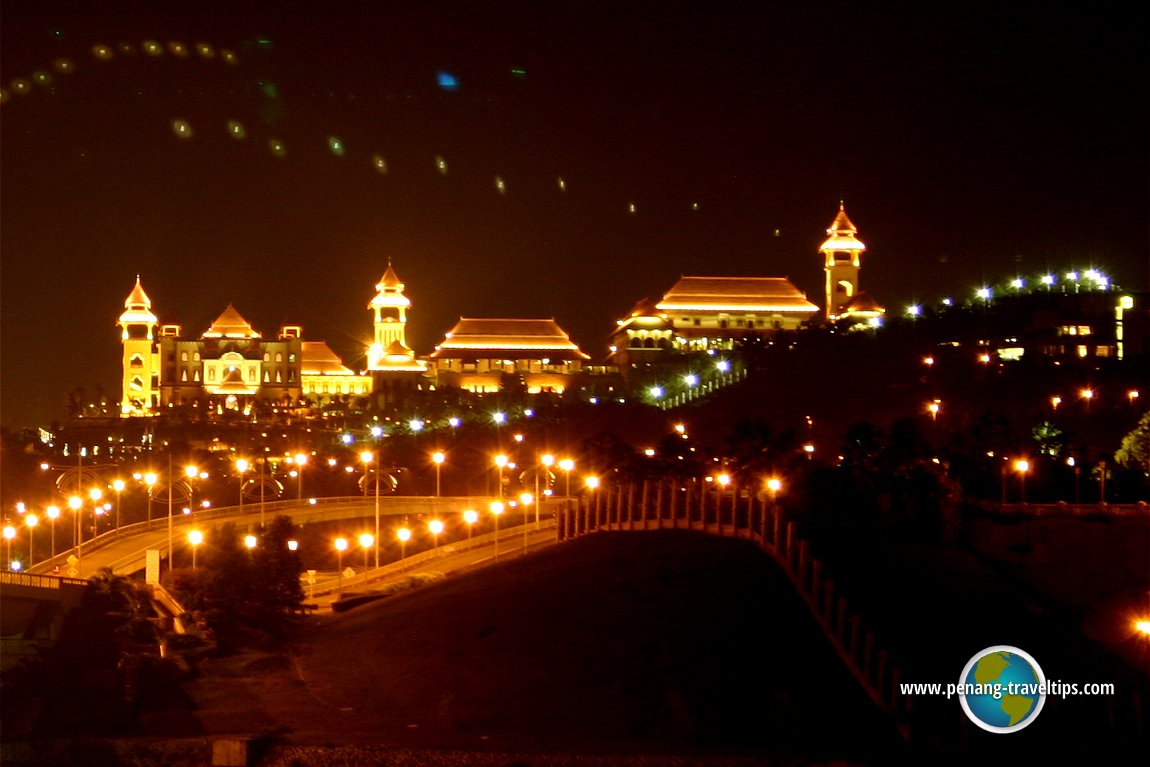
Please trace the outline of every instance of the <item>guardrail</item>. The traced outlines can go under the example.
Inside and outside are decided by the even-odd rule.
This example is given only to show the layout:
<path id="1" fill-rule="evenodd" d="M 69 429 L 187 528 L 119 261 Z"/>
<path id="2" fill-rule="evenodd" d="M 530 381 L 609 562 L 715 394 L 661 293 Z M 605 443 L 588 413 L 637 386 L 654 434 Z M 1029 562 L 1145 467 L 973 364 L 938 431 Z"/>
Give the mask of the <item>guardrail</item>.
<path id="1" fill-rule="evenodd" d="M 751 493 L 742 504 L 737 494 L 689 485 L 683 490 L 677 483 L 646 481 L 641 484 L 607 487 L 582 497 L 576 507 L 560 512 L 557 522 L 560 541 L 603 530 L 687 529 L 753 541 L 782 568 L 809 608 L 811 614 L 850 673 L 879 709 L 891 716 L 895 729 L 905 741 L 910 737 L 910 702 L 899 694 L 900 672 L 886 650 L 880 648 L 874 632 L 864 628 L 862 615 L 852 609 L 846 597 L 836 593 L 836 583 L 822 574 L 823 563 L 809 555 L 809 543 L 797 535 L 795 522 L 784 520 L 780 507 L 772 501 L 759 499 Z"/>

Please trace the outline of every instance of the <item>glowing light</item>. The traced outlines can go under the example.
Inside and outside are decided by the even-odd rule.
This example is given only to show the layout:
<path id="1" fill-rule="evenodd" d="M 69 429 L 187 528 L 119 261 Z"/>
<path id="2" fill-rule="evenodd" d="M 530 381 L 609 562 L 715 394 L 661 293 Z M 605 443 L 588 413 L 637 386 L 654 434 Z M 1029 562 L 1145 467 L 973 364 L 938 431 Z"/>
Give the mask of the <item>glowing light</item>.
<path id="1" fill-rule="evenodd" d="M 566 184 L 563 178 L 559 177 L 557 180 L 559 190 L 562 192 L 566 192 Z"/>
<path id="2" fill-rule="evenodd" d="M 199 42 L 195 44 L 195 48 L 198 54 L 204 58 L 213 58 L 215 54 L 213 47 L 209 44 L 205 42 Z"/>
<path id="3" fill-rule="evenodd" d="M 439 71 L 436 75 L 437 84 L 442 90 L 449 91 L 456 91 L 459 87 L 459 81 L 452 73 L 444 71 Z"/>
<path id="4" fill-rule="evenodd" d="M 992 293 L 991 289 L 986 287 L 981 287 L 976 292 L 977 297 L 985 301 L 990 299 Z"/>
<path id="5" fill-rule="evenodd" d="M 187 535 L 188 540 L 191 545 L 197 546 L 203 543 L 204 537 L 202 531 L 198 530 L 190 530 Z"/>
<path id="6" fill-rule="evenodd" d="M 220 58 L 226 63 L 230 65 L 234 65 L 238 63 L 238 56 L 232 51 L 225 49 L 220 51 Z"/>
<path id="7" fill-rule="evenodd" d="M 93 54 L 97 59 L 106 61 L 112 59 L 114 55 L 114 52 L 111 47 L 102 44 L 98 44 L 93 47 Z"/>
<path id="8" fill-rule="evenodd" d="M 370 428 L 370 433 L 372 437 L 377 439 L 381 437 L 384 432 L 384 427 L 377 425 L 375 425 Z"/>
<path id="9" fill-rule="evenodd" d="M 1025 473 L 1029 471 L 1030 467 L 1030 462 L 1024 459 L 1020 459 L 1014 462 L 1014 468 L 1017 472 L 1021 473 Z"/>
<path id="10" fill-rule="evenodd" d="M 1050 397 L 1051 404 L 1053 409 L 1057 409 L 1062 402 L 1062 397 L 1055 395 Z"/>
<path id="11" fill-rule="evenodd" d="M 654 398 L 658 399 L 662 397 L 664 393 L 663 388 L 659 386 L 651 386 L 648 391 L 650 395 Z"/>
<path id="12" fill-rule="evenodd" d="M 916 317 L 920 316 L 921 312 L 921 308 L 918 304 L 908 305 L 906 312 L 909 316 Z"/>
<path id="13" fill-rule="evenodd" d="M 1083 399 L 1090 400 L 1094 398 L 1095 394 L 1094 390 L 1089 388 L 1085 388 L 1081 390 L 1080 394 Z"/>
<path id="14" fill-rule="evenodd" d="M 730 362 L 727 360 L 718 360 L 716 363 L 716 369 L 724 373 L 730 371 Z"/>
<path id="15" fill-rule="evenodd" d="M 715 479 L 718 484 L 724 488 L 728 486 L 731 482 L 731 478 L 727 473 L 722 473 L 717 475 Z"/>
<path id="16" fill-rule="evenodd" d="M 64 58 L 58 58 L 54 63 L 55 69 L 59 72 L 66 74 L 70 73 L 74 71 L 74 64 L 70 59 Z"/>
<path id="17" fill-rule="evenodd" d="M 592 476 L 585 477 L 585 486 L 589 489 L 594 490 L 600 487 L 600 479 L 596 476 Z"/>
<path id="18" fill-rule="evenodd" d="M 343 143 L 340 139 L 334 136 L 329 136 L 327 140 L 328 147 L 332 154 L 343 157 L 345 151 Z"/>
<path id="19" fill-rule="evenodd" d="M 457 428 L 460 424 L 460 419 L 457 417 L 450 417 L 448 420 L 449 426 L 452 428 Z"/>
<path id="20" fill-rule="evenodd" d="M 282 141 L 273 138 L 268 140 L 268 147 L 272 154 L 278 157 L 282 157 L 286 155 L 286 147 Z"/>
<path id="21" fill-rule="evenodd" d="M 504 181 L 501 177 L 497 176 L 495 178 L 495 186 L 497 191 L 501 194 L 505 194 L 506 190 L 506 185 Z"/>
<path id="22" fill-rule="evenodd" d="M 698 377 L 694 374 L 688 374 L 684 376 L 684 381 L 688 386 L 692 387 L 698 384 Z"/>
<path id="23" fill-rule="evenodd" d="M 463 512 L 463 520 L 469 525 L 475 524 L 478 520 L 479 516 L 477 511 L 473 509 L 468 509 Z"/>
<path id="24" fill-rule="evenodd" d="M 374 536 L 369 533 L 363 533 L 358 536 L 358 541 L 360 546 L 365 549 L 368 549 L 372 547 L 375 541 Z"/>
<path id="25" fill-rule="evenodd" d="M 419 419 L 413 419 L 408 422 L 408 425 L 411 431 L 417 433 L 421 431 L 424 427 L 424 422 Z"/>
<path id="26" fill-rule="evenodd" d="M 1025 285 L 1025 281 L 1021 278 L 1016 278 L 1011 281 L 1011 287 L 1017 290 L 1021 290 Z"/>
<path id="27" fill-rule="evenodd" d="M 142 47 L 145 53 L 154 56 L 161 56 L 164 52 L 163 46 L 159 43 L 153 40 L 147 40 L 142 43 Z"/>
<path id="28" fill-rule="evenodd" d="M 496 412 L 492 414 L 492 420 L 497 424 L 504 424 L 506 417 L 504 413 L 500 411 L 496 411 Z"/>
<path id="29" fill-rule="evenodd" d="M 1050 274 L 1046 274 L 1041 277 L 1041 281 L 1043 285 L 1050 286 L 1054 284 L 1056 279 L 1054 275 Z"/>
<path id="30" fill-rule="evenodd" d="M 337 537 L 334 541 L 334 547 L 337 551 L 342 553 L 343 551 L 347 550 L 349 544 L 346 538 L 341 537 Z"/>
<path id="31" fill-rule="evenodd" d="M 498 501 L 494 501 L 489 504 L 489 509 L 491 513 L 495 516 L 499 516 L 503 513 L 505 509 L 504 504 Z"/>
<path id="32" fill-rule="evenodd" d="M 501 469 L 507 466 L 509 458 L 504 454 L 498 454 L 493 459 L 494 463 L 497 467 Z"/>
<path id="33" fill-rule="evenodd" d="M 227 123 L 227 129 L 230 136 L 237 140 L 245 138 L 246 134 L 246 131 L 243 125 L 239 122 L 234 120 Z"/>
<path id="34" fill-rule="evenodd" d="M 441 175 L 446 175 L 448 171 L 447 164 L 444 158 L 440 156 L 436 156 L 435 160 L 435 164 L 438 171 Z"/>
<path id="35" fill-rule="evenodd" d="M 628 209 L 629 213 L 634 214 L 635 214 L 637 210 L 636 206 L 633 202 L 628 204 Z"/>
<path id="36" fill-rule="evenodd" d="M 1079 278 L 1079 273 L 1076 271 L 1071 271 L 1066 274 L 1066 278 L 1071 281 L 1077 281 Z"/>
<path id="37" fill-rule="evenodd" d="M 411 530 L 405 527 L 401 527 L 396 531 L 396 535 L 397 539 L 403 543 L 407 542 L 411 539 L 412 535 Z"/>
<path id="38" fill-rule="evenodd" d="M 244 536 L 244 546 L 250 550 L 255 548 L 258 544 L 257 536 L 250 534 Z"/>
<path id="39" fill-rule="evenodd" d="M 440 534 L 444 531 L 445 527 L 444 523 L 440 520 L 434 519 L 428 522 L 428 529 L 432 534 L 436 536 Z"/>
<path id="40" fill-rule="evenodd" d="M 373 154 L 371 159 L 372 164 L 376 171 L 382 175 L 388 172 L 387 162 L 383 156 L 378 154 Z"/>
<path id="41" fill-rule="evenodd" d="M 174 55 L 181 57 L 186 57 L 188 53 L 187 47 L 181 42 L 177 41 L 173 41 L 168 44 L 169 51 Z"/>

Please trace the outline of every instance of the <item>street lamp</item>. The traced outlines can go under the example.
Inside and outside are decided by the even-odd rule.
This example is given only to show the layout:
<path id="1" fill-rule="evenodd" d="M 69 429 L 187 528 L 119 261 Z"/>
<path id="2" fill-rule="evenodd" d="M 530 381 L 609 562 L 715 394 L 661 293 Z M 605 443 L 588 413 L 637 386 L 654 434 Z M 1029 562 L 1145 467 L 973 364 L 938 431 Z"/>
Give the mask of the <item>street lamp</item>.
<path id="1" fill-rule="evenodd" d="M 937 416 L 940 410 L 940 400 L 934 400 L 927 405 L 927 409 L 930 414 L 933 422 L 937 420 Z"/>
<path id="2" fill-rule="evenodd" d="M 46 510 L 46 516 L 49 518 L 51 527 L 51 555 L 54 559 L 56 553 L 55 536 L 55 523 L 60 514 L 60 511 L 58 507 L 54 505 L 49 505 Z"/>
<path id="3" fill-rule="evenodd" d="M 117 478 L 112 483 L 112 487 L 116 494 L 115 528 L 118 532 L 121 517 L 120 510 L 122 493 L 126 486 L 124 480 Z"/>
<path id="4" fill-rule="evenodd" d="M 247 534 L 244 538 L 244 545 L 249 551 L 253 550 L 258 544 L 258 537 L 252 534 Z"/>
<path id="5" fill-rule="evenodd" d="M 432 460 L 435 465 L 436 473 L 436 499 L 438 500 L 441 494 L 441 486 L 440 482 L 441 476 L 441 467 L 445 460 L 445 454 L 441 451 L 437 451 L 432 454 Z"/>
<path id="6" fill-rule="evenodd" d="M 477 522 L 479 517 L 478 512 L 473 509 L 468 509 L 463 512 L 463 518 L 468 527 L 468 539 L 472 538 L 472 531 L 473 525 Z"/>
<path id="7" fill-rule="evenodd" d="M 34 530 L 40 521 L 36 514 L 27 514 L 25 517 L 25 523 L 28 528 L 29 536 L 29 545 L 28 566 L 31 567 L 35 564 L 33 544 L 34 534 Z"/>
<path id="8" fill-rule="evenodd" d="M 433 548 L 437 548 L 438 544 L 438 537 L 444 530 L 444 523 L 438 519 L 433 519 L 428 524 L 428 528 L 433 537 Z"/>
<path id="9" fill-rule="evenodd" d="M 4 525 L 2 534 L 7 546 L 6 569 L 11 570 L 11 547 L 12 541 L 16 535 L 16 530 L 14 526 L 10 525 Z"/>
<path id="10" fill-rule="evenodd" d="M 149 472 L 144 475 L 143 480 L 147 488 L 148 501 L 147 512 L 147 520 L 148 522 L 147 529 L 151 530 L 152 512 L 152 492 L 154 487 L 158 481 L 158 475 L 153 472 Z"/>
<path id="11" fill-rule="evenodd" d="M 294 457 L 298 479 L 297 490 L 297 496 L 301 501 L 303 497 L 302 488 L 303 470 L 305 465 L 308 463 L 308 456 L 303 453 L 297 453 Z"/>
<path id="12" fill-rule="evenodd" d="M 772 503 L 776 501 L 778 492 L 779 492 L 782 486 L 781 480 L 776 477 L 771 477 L 766 481 L 766 486 L 771 495 Z"/>
<path id="13" fill-rule="evenodd" d="M 373 535 L 369 533 L 361 533 L 358 538 L 358 542 L 363 550 L 364 564 L 365 571 L 368 567 L 368 551 L 373 546 L 375 539 Z"/>
<path id="14" fill-rule="evenodd" d="M 1019 473 L 1020 483 L 1020 501 L 1024 504 L 1026 503 L 1025 480 L 1026 475 L 1030 468 L 1030 462 L 1024 459 L 1020 459 L 1015 462 L 1014 465 L 1015 470 Z"/>
<path id="15" fill-rule="evenodd" d="M 192 570 L 196 569 L 196 556 L 197 548 L 203 541 L 203 533 L 199 530 L 192 530 L 188 532 L 188 541 L 192 549 Z"/>
<path id="16" fill-rule="evenodd" d="M 503 487 L 503 469 L 508 465 L 508 457 L 504 454 L 499 454 L 494 457 L 494 463 L 498 470 L 498 495 L 501 500 L 504 494 Z"/>
<path id="17" fill-rule="evenodd" d="M 585 478 L 585 485 L 588 489 L 593 490 L 598 489 L 601 483 L 599 477 L 592 475 L 590 475 Z"/>
<path id="18" fill-rule="evenodd" d="M 498 529 L 500 516 L 504 511 L 504 503 L 495 501 L 490 504 L 489 509 L 494 518 L 494 560 L 498 560 L 498 550 L 499 534 Z"/>
<path id="19" fill-rule="evenodd" d="M 374 510 L 375 528 L 375 538 L 379 539 L 380 525 L 379 484 L 379 453 L 377 449 L 376 451 L 364 451 L 360 453 L 360 459 L 364 466 L 364 496 L 366 500 L 367 490 L 368 466 L 373 460 L 375 463 L 374 473 L 375 479 Z M 379 567 L 379 553 L 378 548 L 375 551 L 375 566 Z M 374 434 L 377 427 L 373 427 L 372 433 Z"/>
<path id="20" fill-rule="evenodd" d="M 250 468 L 250 464 L 248 460 L 242 458 L 235 460 L 235 467 L 239 475 L 239 512 L 242 517 L 243 512 L 245 472 Z M 261 526 L 263 525 L 262 508 L 261 510 Z"/>
<path id="21" fill-rule="evenodd" d="M 348 541 L 342 537 L 337 537 L 334 542 L 334 547 L 337 552 L 337 594 L 342 595 L 342 557 L 343 553 L 348 547 Z"/>
<path id="22" fill-rule="evenodd" d="M 544 469 L 546 480 L 546 484 L 549 485 L 552 477 L 551 472 L 551 467 L 555 465 L 556 460 L 554 455 L 548 453 L 541 456 L 540 461 Z M 539 477 L 539 473 L 537 469 L 536 474 L 536 481 L 535 496 L 537 500 L 540 496 Z M 540 509 L 537 502 L 535 509 L 536 513 L 536 530 L 540 529 Z M 549 489 L 545 487 L 544 490 L 550 494 Z"/>
<path id="23" fill-rule="evenodd" d="M 68 505 L 74 515 L 74 541 L 77 561 L 76 566 L 76 575 L 82 574 L 82 540 L 80 536 L 80 515 L 83 503 L 82 499 L 78 496 L 71 496 L 68 500 Z"/>
<path id="24" fill-rule="evenodd" d="M 407 542 L 411 539 L 412 533 L 410 529 L 406 527 L 402 527 L 397 530 L 396 537 L 400 541 L 401 549 L 401 560 L 405 558 L 405 550 Z"/>
<path id="25" fill-rule="evenodd" d="M 560 469 L 564 470 L 566 474 L 566 490 L 565 495 L 570 498 L 570 475 L 575 467 L 575 461 L 569 458 L 563 458 L 558 463 Z"/>

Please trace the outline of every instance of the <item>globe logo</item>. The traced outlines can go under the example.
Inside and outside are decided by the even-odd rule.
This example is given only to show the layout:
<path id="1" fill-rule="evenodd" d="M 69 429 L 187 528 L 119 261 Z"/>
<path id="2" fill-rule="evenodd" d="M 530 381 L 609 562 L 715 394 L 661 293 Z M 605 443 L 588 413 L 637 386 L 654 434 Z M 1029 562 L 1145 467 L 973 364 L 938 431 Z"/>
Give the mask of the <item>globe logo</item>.
<path id="1" fill-rule="evenodd" d="M 1046 678 L 1034 658 L 1020 649 L 1012 646 L 1001 645 L 990 647 L 978 653 L 966 664 L 959 681 L 959 700 L 964 711 L 973 723 L 985 730 L 996 733 L 1010 733 L 1024 728 L 1035 720 L 1043 707 L 1046 696 Z"/>

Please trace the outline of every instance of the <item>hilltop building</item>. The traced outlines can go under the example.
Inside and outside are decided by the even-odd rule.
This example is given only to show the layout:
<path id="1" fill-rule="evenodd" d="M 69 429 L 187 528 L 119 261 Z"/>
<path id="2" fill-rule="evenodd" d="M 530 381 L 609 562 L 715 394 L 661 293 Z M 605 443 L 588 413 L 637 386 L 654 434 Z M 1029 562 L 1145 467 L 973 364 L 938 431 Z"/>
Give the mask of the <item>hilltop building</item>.
<path id="1" fill-rule="evenodd" d="M 283 325 L 274 339 L 264 339 L 231 304 L 200 336 L 186 336 L 178 324 L 160 324 L 138 276 L 119 319 L 123 349 L 121 416 L 154 416 L 168 408 L 191 407 L 206 412 L 236 411 L 249 414 L 256 403 L 289 407 L 305 402 L 319 407 L 339 397 L 367 397 L 371 392 L 371 378 L 348 369 L 324 341 L 304 341 L 299 325 Z"/>
<path id="2" fill-rule="evenodd" d="M 475 393 L 489 393 L 515 389 L 531 394 L 547 393 L 562 394 L 589 359 L 553 319 L 505 319 L 461 318 L 428 358 L 436 386 L 457 388 Z"/>

